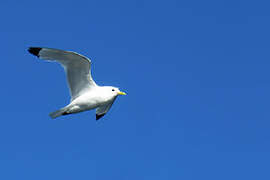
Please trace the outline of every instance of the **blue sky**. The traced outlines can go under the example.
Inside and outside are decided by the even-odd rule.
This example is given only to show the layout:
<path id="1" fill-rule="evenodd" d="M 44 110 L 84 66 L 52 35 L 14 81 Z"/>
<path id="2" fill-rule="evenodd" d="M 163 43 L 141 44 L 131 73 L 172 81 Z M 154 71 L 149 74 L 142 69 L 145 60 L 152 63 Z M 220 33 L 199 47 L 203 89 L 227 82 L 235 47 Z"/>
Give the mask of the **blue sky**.
<path id="1" fill-rule="evenodd" d="M 1 26 L 0 31 L 1 62 L 2 66 L 0 73 L 1 80 L 0 161 L 0 179 L 37 179 L 41 180 L 54 179 L 91 179 L 106 180 L 110 179 L 129 180 L 147 179 L 164 180 L 181 179 L 190 180 L 205 179 L 209 180 L 246 179 L 269 180 L 270 154 L 270 110 L 270 57 L 269 53 L 270 45 L 270 22 L 269 1 L 198 1 L 150 1 L 135 0 L 129 1 L 58 1 L 48 0 L 46 1 L 9 1 L 1 2 L 0 11 Z M 41 46 L 75 51 L 91 58 L 94 78 L 99 85 L 113 85 L 128 93 L 128 96 L 119 97 L 109 112 L 99 121 L 95 122 L 95 111 L 90 111 L 51 120 L 47 114 L 64 106 L 70 101 L 63 70 L 59 65 L 38 60 L 26 51 L 29 46 Z"/>

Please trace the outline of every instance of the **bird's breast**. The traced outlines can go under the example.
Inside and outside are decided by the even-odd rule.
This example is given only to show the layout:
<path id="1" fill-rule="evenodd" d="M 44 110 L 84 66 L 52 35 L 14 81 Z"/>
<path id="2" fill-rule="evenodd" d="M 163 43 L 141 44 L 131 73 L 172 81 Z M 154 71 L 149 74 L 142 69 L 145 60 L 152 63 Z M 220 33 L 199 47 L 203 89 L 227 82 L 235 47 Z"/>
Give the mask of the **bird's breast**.
<path id="1" fill-rule="evenodd" d="M 72 101 L 72 104 L 75 105 L 76 105 L 83 109 L 88 109 L 88 110 L 96 108 L 101 105 L 105 104 L 111 100 L 111 98 L 107 96 L 102 95 L 98 93 L 85 93 Z"/>

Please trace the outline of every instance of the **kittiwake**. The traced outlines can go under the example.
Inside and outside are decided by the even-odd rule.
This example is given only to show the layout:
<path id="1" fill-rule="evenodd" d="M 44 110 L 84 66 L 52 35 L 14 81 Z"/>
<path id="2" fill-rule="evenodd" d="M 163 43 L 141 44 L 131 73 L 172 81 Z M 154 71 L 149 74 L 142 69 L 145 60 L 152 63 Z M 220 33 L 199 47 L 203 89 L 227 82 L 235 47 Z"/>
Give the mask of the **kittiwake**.
<path id="1" fill-rule="evenodd" d="M 86 57 L 75 52 L 49 48 L 35 47 L 31 47 L 27 50 L 31 53 L 39 58 L 50 61 L 55 61 L 61 64 L 64 69 L 66 74 L 71 97 L 70 103 L 66 106 L 54 112 L 50 113 L 50 117 L 54 119 L 55 118 L 60 116 L 65 115 L 82 112 L 87 110 L 96 109 L 96 120 L 97 120 L 104 116 L 108 112 L 118 95 L 126 95 L 126 93 L 120 91 L 119 88 L 111 86 L 98 86 L 93 79 L 91 75 L 91 60 Z"/>

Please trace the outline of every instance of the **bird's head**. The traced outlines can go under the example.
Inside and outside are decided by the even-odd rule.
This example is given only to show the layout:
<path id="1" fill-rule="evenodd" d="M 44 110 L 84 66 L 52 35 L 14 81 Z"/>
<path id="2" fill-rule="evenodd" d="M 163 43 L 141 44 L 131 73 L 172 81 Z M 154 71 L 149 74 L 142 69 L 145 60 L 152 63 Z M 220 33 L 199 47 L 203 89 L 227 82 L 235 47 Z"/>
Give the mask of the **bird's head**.
<path id="1" fill-rule="evenodd" d="M 119 90 L 119 88 L 111 86 L 106 86 L 103 88 L 106 88 L 106 92 L 110 93 L 109 92 L 111 93 L 109 94 L 112 94 L 114 96 L 122 95 L 126 95 L 126 93 Z"/>

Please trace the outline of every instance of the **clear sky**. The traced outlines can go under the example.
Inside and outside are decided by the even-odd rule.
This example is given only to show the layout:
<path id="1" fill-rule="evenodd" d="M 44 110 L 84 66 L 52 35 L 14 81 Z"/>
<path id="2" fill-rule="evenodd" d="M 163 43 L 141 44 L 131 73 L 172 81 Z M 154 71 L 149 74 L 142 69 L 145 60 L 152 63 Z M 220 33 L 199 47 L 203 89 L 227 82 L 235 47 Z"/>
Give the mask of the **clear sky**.
<path id="1" fill-rule="evenodd" d="M 78 180 L 108 180 L 112 179 L 123 180 L 196 180 L 200 179 L 213 180 L 243 179 L 248 180 L 270 180 L 270 154 L 270 32 L 270 14 L 268 1 L 211 0 L 169 1 L 152 0 L 148 1 L 136 0 L 57 1 L 53 0 L 39 1 L 11 1 L 1 1 L 0 12 L 1 81 L 0 126 L 0 179 L 9 180 L 21 179 L 34 180 Z M 103 118 L 96 122 L 94 110 L 53 120 L 47 115 L 69 103 L 69 95 L 63 70 L 58 64 L 41 61 L 27 52 L 29 46 L 49 47 L 75 51 L 92 59 L 93 77 L 98 85 L 111 85 L 119 87 L 129 95 L 117 98 L 112 108 Z"/>

